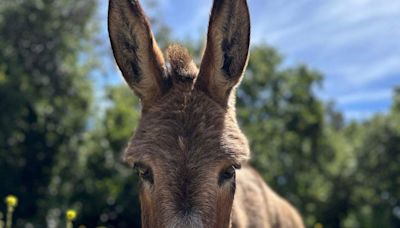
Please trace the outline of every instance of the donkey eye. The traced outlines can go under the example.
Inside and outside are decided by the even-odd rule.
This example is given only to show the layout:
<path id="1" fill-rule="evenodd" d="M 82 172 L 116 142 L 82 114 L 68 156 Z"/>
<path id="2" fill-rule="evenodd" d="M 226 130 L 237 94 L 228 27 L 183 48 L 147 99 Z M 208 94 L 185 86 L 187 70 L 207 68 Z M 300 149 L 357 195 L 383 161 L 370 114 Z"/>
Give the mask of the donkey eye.
<path id="1" fill-rule="evenodd" d="M 221 183 L 228 180 L 232 179 L 235 175 L 235 167 L 233 166 L 231 166 L 223 170 L 220 174 L 219 182 Z"/>
<path id="2" fill-rule="evenodd" d="M 141 180 L 151 183 L 153 183 L 153 176 L 152 172 L 150 168 L 145 166 L 141 164 L 138 164 L 133 167 L 136 169 L 137 173 Z"/>
<path id="3" fill-rule="evenodd" d="M 153 178 L 151 170 L 147 168 L 143 169 L 138 169 L 138 174 L 140 178 L 144 181 L 149 181 L 147 182 L 153 183 Z"/>

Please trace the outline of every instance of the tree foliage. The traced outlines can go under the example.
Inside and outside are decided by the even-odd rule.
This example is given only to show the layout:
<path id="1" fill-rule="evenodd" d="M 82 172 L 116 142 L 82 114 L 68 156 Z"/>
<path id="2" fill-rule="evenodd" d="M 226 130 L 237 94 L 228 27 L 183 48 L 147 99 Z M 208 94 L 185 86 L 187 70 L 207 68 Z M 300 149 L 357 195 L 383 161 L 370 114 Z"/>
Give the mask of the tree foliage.
<path id="1" fill-rule="evenodd" d="M 398 164 L 400 154 L 399 139 L 400 124 L 399 119 L 399 92 L 397 88 L 391 112 L 387 115 L 379 115 L 362 123 L 353 122 L 345 126 L 341 113 L 335 111 L 332 103 L 325 104 L 314 92 L 321 84 L 323 78 L 320 73 L 311 70 L 304 66 L 285 69 L 280 68 L 281 57 L 274 50 L 266 46 L 253 47 L 246 75 L 238 92 L 238 113 L 241 124 L 250 140 L 253 154 L 252 162 L 271 186 L 297 206 L 304 216 L 306 224 L 310 226 L 319 222 L 327 227 L 397 227 L 400 221 L 398 188 L 400 187 L 398 179 L 400 172 Z"/>
<path id="2" fill-rule="evenodd" d="M 17 1 L 6 0 L 1 2 L 0 9 L 0 111 L 0 178 L 1 182 L 0 195 L 3 196 L 9 193 L 14 193 L 20 197 L 20 205 L 16 215 L 20 220 L 18 224 L 28 221 L 34 223 L 46 224 L 47 212 L 51 206 L 51 197 L 58 189 L 51 191 L 48 187 L 53 178 L 58 177 L 60 182 L 64 181 L 63 176 L 63 170 L 59 168 L 60 164 L 72 162 L 78 157 L 77 151 L 82 133 L 86 130 L 86 124 L 91 97 L 91 85 L 86 73 L 90 70 L 89 62 L 82 60 L 79 51 L 86 48 L 85 40 L 90 38 L 89 32 L 90 28 L 89 23 L 95 8 L 95 1 L 51 1 L 47 0 Z"/>

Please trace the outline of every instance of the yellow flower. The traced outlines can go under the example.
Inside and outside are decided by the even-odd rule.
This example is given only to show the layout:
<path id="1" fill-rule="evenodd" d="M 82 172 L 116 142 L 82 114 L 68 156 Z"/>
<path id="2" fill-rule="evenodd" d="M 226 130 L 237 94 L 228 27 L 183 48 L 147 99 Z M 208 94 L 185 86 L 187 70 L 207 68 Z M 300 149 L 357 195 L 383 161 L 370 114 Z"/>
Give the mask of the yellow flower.
<path id="1" fill-rule="evenodd" d="M 68 221 L 72 221 L 75 220 L 75 219 L 77 215 L 77 214 L 75 210 L 67 210 L 66 215 L 66 217 Z"/>
<path id="2" fill-rule="evenodd" d="M 5 201 L 7 205 L 7 206 L 12 207 L 16 207 L 18 203 L 18 198 L 16 196 L 12 195 L 8 195 L 5 200 Z"/>
<path id="3" fill-rule="evenodd" d="M 314 228 L 323 228 L 323 225 L 320 223 L 316 223 L 314 226 Z"/>

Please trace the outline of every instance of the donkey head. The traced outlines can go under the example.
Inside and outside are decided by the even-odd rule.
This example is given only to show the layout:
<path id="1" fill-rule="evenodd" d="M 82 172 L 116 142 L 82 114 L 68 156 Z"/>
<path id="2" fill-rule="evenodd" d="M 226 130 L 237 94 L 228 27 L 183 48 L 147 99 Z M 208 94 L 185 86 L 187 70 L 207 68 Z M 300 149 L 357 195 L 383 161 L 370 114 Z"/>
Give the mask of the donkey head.
<path id="1" fill-rule="evenodd" d="M 234 107 L 234 93 L 236 85 L 240 82 L 248 57 L 250 26 L 248 9 L 246 0 L 214 0 L 209 24 L 207 43 L 200 69 L 196 66 L 187 50 L 177 45 L 170 46 L 167 51 L 167 65 L 155 41 L 148 22 L 138 1 L 134 0 L 109 0 L 109 31 L 113 52 L 117 63 L 126 81 L 140 99 L 143 107 L 140 123 L 124 154 L 125 161 L 137 169 L 141 178 L 140 195 L 143 227 L 229 227 L 231 210 L 235 191 L 235 170 L 248 160 L 249 152 L 248 143 L 237 124 Z"/>

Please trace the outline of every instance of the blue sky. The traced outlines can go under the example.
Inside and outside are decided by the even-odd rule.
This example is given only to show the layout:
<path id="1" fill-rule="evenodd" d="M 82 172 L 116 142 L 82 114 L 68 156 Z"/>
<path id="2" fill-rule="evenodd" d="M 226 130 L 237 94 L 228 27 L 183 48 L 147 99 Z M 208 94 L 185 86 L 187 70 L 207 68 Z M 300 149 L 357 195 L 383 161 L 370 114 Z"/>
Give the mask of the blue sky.
<path id="1" fill-rule="evenodd" d="M 276 48 L 285 57 L 284 66 L 292 66 L 303 63 L 321 72 L 325 77 L 323 88 L 317 91 L 322 99 L 335 101 L 338 109 L 344 113 L 347 120 L 361 120 L 367 118 L 376 113 L 384 113 L 389 110 L 394 86 L 400 85 L 400 0 L 394 0 L 288 0 L 248 0 L 252 19 L 252 45 L 266 43 Z M 158 6 L 155 11 L 145 6 L 149 15 L 156 17 L 166 23 L 172 30 L 173 39 L 182 40 L 189 38 L 196 41 L 202 41 L 205 36 L 209 13 L 212 4 L 212 0 L 157 0 Z M 106 19 L 107 1 L 101 1 L 99 15 L 102 25 L 102 30 L 100 34 L 107 42 Z M 102 80 L 101 84 L 122 83 L 119 73 L 111 66 L 111 70 L 107 72 L 108 76 Z M 108 57 L 106 65 L 113 66 L 113 62 Z"/>

